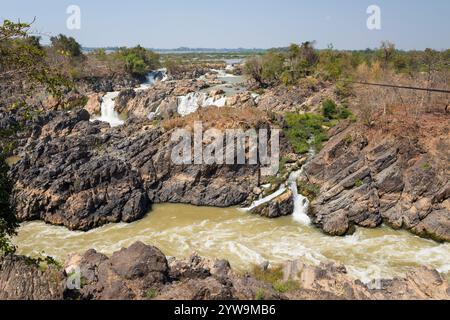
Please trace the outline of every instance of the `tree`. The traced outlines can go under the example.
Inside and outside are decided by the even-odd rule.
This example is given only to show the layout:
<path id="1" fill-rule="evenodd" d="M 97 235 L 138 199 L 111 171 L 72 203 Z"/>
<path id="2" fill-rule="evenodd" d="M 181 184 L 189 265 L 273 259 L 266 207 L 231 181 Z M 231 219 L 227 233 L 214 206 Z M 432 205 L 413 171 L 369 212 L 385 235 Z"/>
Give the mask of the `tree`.
<path id="1" fill-rule="evenodd" d="M 318 61 L 318 56 L 316 51 L 314 48 L 314 42 L 307 41 L 301 44 L 300 46 L 296 44 L 291 44 L 289 48 L 287 53 L 288 77 L 288 82 L 294 83 L 298 81 L 300 78 L 304 78 L 312 73 L 314 67 Z M 286 74 L 284 77 L 286 78 Z"/>
<path id="2" fill-rule="evenodd" d="M 244 68 L 244 72 L 255 81 L 259 86 L 263 86 L 264 84 L 262 73 L 263 72 L 262 59 L 260 56 L 256 56 L 250 58 L 246 60 Z"/>
<path id="3" fill-rule="evenodd" d="M 16 229 L 18 225 L 17 219 L 13 209 L 10 204 L 10 196 L 12 188 L 12 184 L 7 175 L 9 169 L 4 159 L 4 156 L 2 152 L 0 152 L 0 254 L 5 254 L 12 253 L 16 250 L 10 241 L 10 237 L 16 234 Z"/>
<path id="4" fill-rule="evenodd" d="M 261 76 L 267 84 L 277 84 L 279 81 L 282 74 L 284 70 L 284 59 L 283 55 L 275 50 L 269 50 L 262 58 L 262 72 Z"/>
<path id="5" fill-rule="evenodd" d="M 51 37 L 50 40 L 52 44 L 52 47 L 59 53 L 66 56 L 73 57 L 78 57 L 82 56 L 81 45 L 72 37 L 68 37 L 62 34 L 59 34 L 59 35 L 55 37 Z"/>
<path id="6" fill-rule="evenodd" d="M 382 61 L 382 66 L 384 70 L 388 70 L 387 69 L 392 58 L 393 58 L 396 51 L 395 46 L 396 45 L 392 43 L 387 41 L 383 41 L 380 48 L 379 53 L 380 56 Z"/>
<path id="7" fill-rule="evenodd" d="M 150 71 L 154 70 L 160 66 L 159 55 L 150 50 L 148 50 L 140 46 L 137 46 L 133 48 L 120 48 L 116 54 L 118 58 L 124 61 L 125 65 L 126 71 L 136 76 L 144 76 L 150 72 Z"/>

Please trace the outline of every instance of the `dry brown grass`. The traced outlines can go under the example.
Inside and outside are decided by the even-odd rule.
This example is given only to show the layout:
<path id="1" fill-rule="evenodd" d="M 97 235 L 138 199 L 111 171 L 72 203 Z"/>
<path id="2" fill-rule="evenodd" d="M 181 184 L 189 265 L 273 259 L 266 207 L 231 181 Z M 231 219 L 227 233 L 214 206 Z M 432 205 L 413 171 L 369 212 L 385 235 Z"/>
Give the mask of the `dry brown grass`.
<path id="1" fill-rule="evenodd" d="M 266 112 L 250 107 L 241 108 L 219 107 L 208 107 L 199 109 L 198 111 L 185 117 L 177 117 L 161 121 L 161 126 L 166 130 L 170 130 L 174 128 L 193 128 L 194 122 L 202 122 L 204 129 L 214 128 L 219 130 L 234 129 L 244 129 L 257 128 L 264 123 L 270 123 L 270 117 Z"/>
<path id="2" fill-rule="evenodd" d="M 374 126 L 376 121 L 381 121 L 388 122 L 394 114 L 398 116 L 401 111 L 403 117 L 410 118 L 420 119 L 422 115 L 432 113 L 445 114 L 450 100 L 450 94 L 403 89 L 361 85 L 355 85 L 354 89 L 356 96 L 356 100 L 353 107 L 355 113 L 364 124 L 368 126 Z M 371 69 L 360 65 L 358 69 L 359 80 L 372 82 L 414 87 L 429 88 L 448 89 L 449 85 L 450 75 L 448 71 L 436 72 L 432 74 L 430 79 L 428 74 L 424 73 L 408 74 L 395 74 L 381 71 L 375 65 Z"/>

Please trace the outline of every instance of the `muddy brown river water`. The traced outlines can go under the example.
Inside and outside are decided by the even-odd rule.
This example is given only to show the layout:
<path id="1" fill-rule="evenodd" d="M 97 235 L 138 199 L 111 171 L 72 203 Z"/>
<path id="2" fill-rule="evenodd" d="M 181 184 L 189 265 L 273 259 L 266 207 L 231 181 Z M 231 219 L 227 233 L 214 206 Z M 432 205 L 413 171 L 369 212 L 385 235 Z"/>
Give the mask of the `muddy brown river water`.
<path id="1" fill-rule="evenodd" d="M 437 269 L 448 277 L 450 270 L 450 244 L 441 244 L 414 236 L 404 231 L 395 231 L 386 227 L 375 229 L 357 229 L 356 233 L 350 236 L 337 238 L 327 236 L 314 227 L 300 224 L 294 221 L 292 217 L 287 217 L 271 220 L 251 215 L 234 208 L 223 209 L 170 204 L 154 205 L 153 210 L 143 220 L 129 224 L 122 223 L 109 225 L 87 232 L 74 232 L 62 227 L 47 225 L 42 222 L 30 222 L 22 224 L 14 241 L 18 246 L 19 254 L 37 255 L 43 252 L 62 261 L 71 253 L 81 253 L 91 248 L 109 254 L 138 240 L 158 247 L 168 256 L 184 257 L 194 252 L 206 257 L 228 259 L 234 268 L 242 271 L 250 269 L 252 265 L 268 261 L 275 264 L 294 259 L 302 259 L 313 264 L 328 260 L 343 263 L 351 274 L 365 281 L 375 278 L 390 278 L 404 275 L 410 266 L 427 265 Z"/>

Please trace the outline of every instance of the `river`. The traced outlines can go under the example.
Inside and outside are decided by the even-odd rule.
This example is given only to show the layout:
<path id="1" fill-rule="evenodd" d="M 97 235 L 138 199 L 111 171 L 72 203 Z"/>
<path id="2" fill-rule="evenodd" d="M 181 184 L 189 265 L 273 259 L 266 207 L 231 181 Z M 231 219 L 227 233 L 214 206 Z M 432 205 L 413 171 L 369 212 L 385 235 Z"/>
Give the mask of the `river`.
<path id="1" fill-rule="evenodd" d="M 121 223 L 108 225 L 86 232 L 74 232 L 62 227 L 48 225 L 42 222 L 29 222 L 22 224 L 14 241 L 18 246 L 18 253 L 34 255 L 44 252 L 63 262 L 70 253 L 81 253 L 91 248 L 108 254 L 139 241 L 159 247 L 167 256 L 185 257 L 194 252 L 206 257 L 228 259 L 234 268 L 241 271 L 250 269 L 252 265 L 268 261 L 275 264 L 299 258 L 311 263 L 330 260 L 342 263 L 348 268 L 349 273 L 365 281 L 374 278 L 390 278 L 404 275 L 408 267 L 426 265 L 433 267 L 444 273 L 450 272 L 450 244 L 441 244 L 414 236 L 404 231 L 395 231 L 389 228 L 367 229 L 360 228 L 351 236 L 335 238 L 327 236 L 312 225 L 297 222 L 292 216 L 275 219 L 267 219 L 233 208 L 213 208 L 176 204 L 162 204 L 154 206 L 153 210 L 142 220 L 129 224 Z"/>

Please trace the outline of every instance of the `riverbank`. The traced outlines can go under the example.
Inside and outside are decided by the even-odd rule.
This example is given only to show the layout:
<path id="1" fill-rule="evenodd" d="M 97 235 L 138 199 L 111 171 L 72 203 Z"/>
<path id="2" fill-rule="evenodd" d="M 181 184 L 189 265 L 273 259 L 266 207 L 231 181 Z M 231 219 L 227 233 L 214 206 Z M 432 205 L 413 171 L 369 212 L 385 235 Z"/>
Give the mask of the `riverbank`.
<path id="1" fill-rule="evenodd" d="M 404 231 L 395 231 L 387 227 L 372 229 L 359 228 L 353 235 L 340 238 L 331 238 L 312 225 L 302 225 L 289 216 L 276 219 L 268 219 L 246 213 L 234 208 L 223 209 L 175 204 L 155 205 L 144 219 L 130 224 L 121 223 L 109 225 L 86 232 L 74 232 L 62 227 L 48 225 L 42 222 L 30 222 L 22 225 L 17 236 L 14 240 L 18 247 L 18 253 L 29 256 L 35 256 L 44 253 L 53 257 L 59 261 L 65 261 L 71 254 L 84 252 L 91 248 L 108 255 L 137 241 L 156 246 L 169 256 L 178 257 L 186 257 L 195 251 L 200 255 L 212 259 L 227 259 L 235 270 L 242 272 L 251 270 L 254 265 L 262 265 L 267 261 L 273 266 L 282 264 L 287 261 L 300 259 L 306 263 L 316 265 L 320 263 L 335 262 L 346 266 L 350 275 L 367 283 L 374 279 L 385 278 L 404 277 L 408 269 L 425 265 L 438 270 L 450 279 L 450 244 L 441 244 L 414 236 Z"/>
<path id="2" fill-rule="evenodd" d="M 422 299 L 432 300 L 449 299 L 450 286 L 436 271 L 426 268 L 411 268 L 405 277 L 388 280 L 377 279 L 366 285 L 347 274 L 346 267 L 337 264 L 323 263 L 318 266 L 311 266 L 300 260 L 293 261 L 276 268 L 256 267 L 251 274 L 235 272 L 227 260 L 205 259 L 195 254 L 186 259 L 166 258 L 159 249 L 137 242 L 128 247 L 115 252 L 109 257 L 94 250 L 89 250 L 82 254 L 72 256 L 63 267 L 53 262 L 45 265 L 23 257 L 10 255 L 0 259 L 0 299 L 61 299 L 106 300 L 112 299 L 131 300 L 153 299 L 170 300 L 276 300 L 280 299 L 309 300 L 353 300 Z"/>

